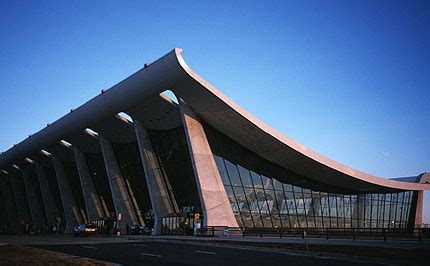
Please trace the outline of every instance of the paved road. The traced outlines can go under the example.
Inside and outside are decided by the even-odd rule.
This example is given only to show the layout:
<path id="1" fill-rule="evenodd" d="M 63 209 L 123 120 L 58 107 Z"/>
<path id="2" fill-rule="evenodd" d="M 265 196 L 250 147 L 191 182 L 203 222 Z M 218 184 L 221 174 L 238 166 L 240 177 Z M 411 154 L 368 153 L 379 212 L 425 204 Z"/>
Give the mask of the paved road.
<path id="1" fill-rule="evenodd" d="M 188 243 L 177 241 L 146 240 L 148 241 L 136 241 L 125 243 L 86 243 L 62 245 L 34 245 L 34 247 L 57 251 L 73 255 L 87 257 L 120 264 L 131 265 L 220 265 L 224 266 L 231 265 L 324 265 L 362 265 L 363 262 L 367 265 L 373 265 L 368 261 L 362 261 L 353 258 L 345 257 L 326 257 L 322 256 L 297 254 L 286 251 L 279 251 L 262 248 L 223 247 L 219 246 Z"/>

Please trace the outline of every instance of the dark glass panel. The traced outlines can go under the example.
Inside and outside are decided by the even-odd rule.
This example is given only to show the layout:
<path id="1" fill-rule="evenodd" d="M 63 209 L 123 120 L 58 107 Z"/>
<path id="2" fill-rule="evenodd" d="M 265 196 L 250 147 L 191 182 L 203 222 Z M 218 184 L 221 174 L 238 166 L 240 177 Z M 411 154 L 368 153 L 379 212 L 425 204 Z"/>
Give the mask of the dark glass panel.
<path id="1" fill-rule="evenodd" d="M 75 162 L 62 162 L 65 171 L 67 176 L 68 181 L 70 185 L 70 190 L 71 188 L 76 203 L 80 211 L 80 216 L 85 219 L 87 218 L 86 215 L 86 209 L 80 181 L 80 180 Z"/>
<path id="2" fill-rule="evenodd" d="M 112 195 L 104 163 L 103 158 L 101 154 L 87 154 L 86 152 L 85 157 L 92 180 L 98 196 L 103 206 L 106 206 L 107 210 L 105 210 L 106 214 L 110 216 L 115 213 L 115 210 L 113 202 Z"/>
<path id="3" fill-rule="evenodd" d="M 182 211 L 183 210 L 192 208 L 192 212 L 201 212 L 201 206 L 196 183 L 190 157 L 184 130 L 182 126 L 173 129 L 161 131 L 151 130 L 149 131 L 152 144 L 156 153 L 157 158 L 164 181 L 169 190 L 169 198 L 173 206 L 177 206 L 180 214 L 185 215 L 189 214 Z M 228 179 L 226 173 L 223 160 L 217 159 L 215 156 L 215 161 L 220 172 L 221 177 L 224 183 L 229 185 Z"/>
<path id="4" fill-rule="evenodd" d="M 118 143 L 112 143 L 116 158 L 121 171 L 126 188 L 134 210 L 140 223 L 144 223 L 147 227 L 153 227 L 153 220 L 151 208 L 152 208 L 151 201 L 149 194 L 143 167 L 141 161 L 137 142 L 127 143 L 128 144 Z M 170 141 L 167 140 L 163 145 L 170 145 Z"/>
<path id="5" fill-rule="evenodd" d="M 272 181 L 273 181 L 273 186 L 275 190 L 279 191 L 283 191 L 283 187 L 282 183 L 278 180 L 274 178 Z"/>
<path id="6" fill-rule="evenodd" d="M 252 188 L 253 187 L 251 178 L 249 170 L 242 167 L 243 166 L 238 166 L 238 168 L 241 180 L 244 187 Z"/>
<path id="7" fill-rule="evenodd" d="M 217 156 L 214 156 L 215 161 L 223 183 L 225 185 L 231 185 L 231 184 L 228 177 L 227 172 L 225 168 L 225 166 L 222 158 Z"/>
<path id="8" fill-rule="evenodd" d="M 230 202 L 234 202 L 235 204 L 236 200 L 236 199 L 234 195 L 233 190 L 231 186 L 225 186 L 226 193 L 228 198 Z"/>
<path id="9" fill-rule="evenodd" d="M 261 178 L 263 186 L 266 189 L 273 189 L 272 181 L 271 178 L 269 178 L 263 175 L 261 175 Z"/>
<path id="10" fill-rule="evenodd" d="M 253 184 L 255 188 L 263 188 L 263 186 L 260 175 L 256 174 L 255 172 L 251 171 L 251 175 Z"/>
<path id="11" fill-rule="evenodd" d="M 242 186 L 238 171 L 237 166 L 226 160 L 224 161 L 225 163 L 227 172 L 230 178 L 231 184 L 234 186 Z"/>

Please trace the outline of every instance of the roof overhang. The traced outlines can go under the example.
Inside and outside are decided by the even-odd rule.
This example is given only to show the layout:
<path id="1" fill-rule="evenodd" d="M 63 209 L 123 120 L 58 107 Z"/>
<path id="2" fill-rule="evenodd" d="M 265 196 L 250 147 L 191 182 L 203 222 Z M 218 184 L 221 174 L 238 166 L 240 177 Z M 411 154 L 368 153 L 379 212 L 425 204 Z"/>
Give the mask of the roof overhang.
<path id="1" fill-rule="evenodd" d="M 56 146 L 60 140 L 64 139 L 73 144 L 81 147 L 88 152 L 100 152 L 97 143 L 90 139 L 83 140 L 82 131 L 87 128 L 103 132 L 112 141 L 119 142 L 123 141 L 129 142 L 134 140 L 133 128 L 114 117 L 120 112 L 124 112 L 141 121 L 146 128 L 153 129 L 167 129 L 176 127 L 181 124 L 175 104 L 164 97 L 160 96 L 162 92 L 169 89 L 174 92 L 177 97 L 186 101 L 204 121 L 233 140 L 262 157 L 278 165 L 312 180 L 348 190 L 360 192 L 387 192 L 403 190 L 425 190 L 430 189 L 430 184 L 421 184 L 384 179 L 353 169 L 319 154 L 287 137 L 269 126 L 236 104 L 193 71 L 185 62 L 181 54 L 181 49 L 174 50 L 97 96 L 50 125 L 11 148 L 0 156 L 0 169 L 6 168 L 15 162 L 20 160 L 43 149 L 48 149 Z"/>

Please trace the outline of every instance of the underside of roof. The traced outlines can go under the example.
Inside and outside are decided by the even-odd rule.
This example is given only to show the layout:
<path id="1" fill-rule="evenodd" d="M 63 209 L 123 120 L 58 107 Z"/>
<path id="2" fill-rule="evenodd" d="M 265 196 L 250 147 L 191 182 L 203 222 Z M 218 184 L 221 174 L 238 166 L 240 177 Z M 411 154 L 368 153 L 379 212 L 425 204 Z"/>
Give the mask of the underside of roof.
<path id="1" fill-rule="evenodd" d="M 155 130 L 164 130 L 177 127 L 182 124 L 176 104 L 160 94 L 166 90 L 170 90 L 179 98 L 185 101 L 207 124 L 236 142 L 263 158 L 313 181 L 359 193 L 388 192 L 403 190 L 430 190 L 430 185 L 420 181 L 420 176 L 429 176 L 423 174 L 417 177 L 417 181 L 384 179 L 355 170 L 321 155 L 285 136 L 261 121 L 232 101 L 188 67 L 181 54 L 181 49 L 174 50 L 110 88 L 73 111 L 11 148 L 0 156 L 0 169 L 7 169 L 14 163 L 39 154 L 42 149 L 54 154 L 64 160 L 73 160 L 73 151 L 68 150 L 60 143 L 62 139 L 88 153 L 101 153 L 97 139 L 85 133 L 86 128 L 101 133 L 112 142 L 127 143 L 136 141 L 133 126 L 119 119 L 116 115 L 122 112 L 141 122 L 144 127 Z"/>

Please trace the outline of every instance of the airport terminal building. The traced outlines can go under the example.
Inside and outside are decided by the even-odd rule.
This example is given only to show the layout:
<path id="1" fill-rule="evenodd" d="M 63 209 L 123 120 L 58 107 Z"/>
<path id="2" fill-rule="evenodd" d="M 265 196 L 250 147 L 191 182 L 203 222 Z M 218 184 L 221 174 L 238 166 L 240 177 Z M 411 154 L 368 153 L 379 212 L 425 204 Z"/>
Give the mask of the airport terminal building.
<path id="1" fill-rule="evenodd" d="M 430 173 L 423 173 L 410 178 L 385 179 L 357 171 L 321 155 L 279 133 L 240 107 L 188 67 L 181 55 L 181 49 L 174 50 L 98 95 L 0 155 L 0 225 L 3 230 L 19 232 L 24 225 L 37 231 L 57 229 L 67 234 L 72 233 L 74 227 L 81 223 L 97 222 L 108 229 L 118 227 L 124 232 L 127 226 L 138 225 L 149 227 L 157 234 L 176 228 L 187 218 L 198 218 L 204 227 L 221 226 L 246 228 L 385 229 L 406 229 L 422 226 L 423 190 L 430 190 Z"/>

